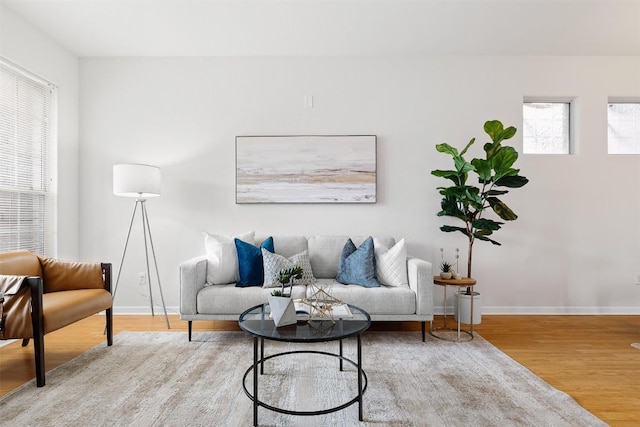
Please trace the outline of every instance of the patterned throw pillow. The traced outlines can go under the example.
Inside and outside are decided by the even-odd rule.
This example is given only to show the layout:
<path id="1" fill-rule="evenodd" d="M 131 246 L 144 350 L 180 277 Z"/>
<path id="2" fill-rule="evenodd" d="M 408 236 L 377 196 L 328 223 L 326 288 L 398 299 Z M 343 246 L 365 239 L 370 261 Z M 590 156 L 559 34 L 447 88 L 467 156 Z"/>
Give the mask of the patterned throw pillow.
<path id="1" fill-rule="evenodd" d="M 278 280 L 279 273 L 284 269 L 288 269 L 297 265 L 301 267 L 303 271 L 301 279 L 293 279 L 293 284 L 307 285 L 315 282 L 316 280 L 313 274 L 308 253 L 306 250 L 300 253 L 293 255 L 288 258 L 278 254 L 272 253 L 262 248 L 264 275 L 264 288 L 275 287 L 281 286 Z"/>
<path id="2" fill-rule="evenodd" d="M 400 286 L 408 286 L 407 269 L 407 253 L 405 245 L 405 240 L 403 239 L 396 243 L 392 248 L 388 248 L 377 239 L 374 239 L 374 245 L 376 264 L 376 274 L 379 281 L 384 285 L 397 287 Z"/>
<path id="3" fill-rule="evenodd" d="M 346 284 L 353 284 L 368 287 L 379 287 L 380 285 L 376 277 L 376 272 L 374 246 L 372 237 L 368 237 L 357 249 L 351 239 L 348 239 L 343 249 L 340 259 L 336 280 L 341 283 Z"/>
<path id="4" fill-rule="evenodd" d="M 262 254 L 261 249 L 263 248 L 274 253 L 273 237 L 269 237 L 258 247 L 238 239 L 234 240 L 236 247 L 238 257 L 239 271 L 239 279 L 236 285 L 238 287 L 261 286 L 264 280 L 264 274 Z"/>

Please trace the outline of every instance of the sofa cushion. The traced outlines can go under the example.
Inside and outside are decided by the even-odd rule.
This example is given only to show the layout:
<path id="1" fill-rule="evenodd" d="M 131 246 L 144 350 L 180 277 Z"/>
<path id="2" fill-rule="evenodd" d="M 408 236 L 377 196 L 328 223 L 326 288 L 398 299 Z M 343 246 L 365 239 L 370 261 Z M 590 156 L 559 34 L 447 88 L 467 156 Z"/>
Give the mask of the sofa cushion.
<path id="1" fill-rule="evenodd" d="M 206 280 L 208 285 L 213 285 L 233 283 L 237 282 L 239 278 L 237 251 L 234 242 L 234 238 L 253 244 L 255 232 L 251 231 L 240 235 L 232 236 L 221 235 L 204 232 L 205 245 L 205 249 L 207 257 L 207 276 Z"/>
<path id="2" fill-rule="evenodd" d="M 268 302 L 268 297 L 271 295 L 272 289 L 259 287 L 249 287 L 239 288 L 232 284 L 227 285 L 203 287 L 198 293 L 196 299 L 197 313 L 223 315 L 237 315 L 254 306 Z M 293 299 L 300 299 L 305 297 L 306 287 L 302 285 L 295 285 L 291 289 Z"/>
<path id="3" fill-rule="evenodd" d="M 341 283 L 358 285 L 366 287 L 379 287 L 380 285 L 376 277 L 376 272 L 374 246 L 373 239 L 369 236 L 357 249 L 351 239 L 348 239 L 343 248 L 339 262 L 338 270 L 336 280 Z"/>
<path id="4" fill-rule="evenodd" d="M 235 286 L 241 287 L 254 286 L 262 286 L 264 279 L 264 275 L 263 260 L 261 250 L 263 248 L 271 252 L 274 252 L 273 239 L 269 237 L 261 243 L 260 248 L 239 239 L 234 239 L 238 257 L 239 279 Z"/>
<path id="5" fill-rule="evenodd" d="M 268 237 L 273 237 L 274 247 L 274 252 L 285 257 L 289 257 L 302 252 L 308 249 L 307 240 L 306 236 L 296 235 L 280 235 L 266 236 L 256 235 L 254 244 L 258 244 L 263 241 Z"/>
<path id="6" fill-rule="evenodd" d="M 408 286 L 407 267 L 407 253 L 404 239 L 402 239 L 392 247 L 390 249 L 378 239 L 374 237 L 374 245 L 376 265 L 376 275 L 380 283 L 389 286 Z"/>
<path id="7" fill-rule="evenodd" d="M 313 236 L 308 238 L 308 248 L 312 269 L 316 278 L 328 278 L 335 279 L 337 272 L 342 249 L 349 238 L 348 236 Z"/>
<path id="8" fill-rule="evenodd" d="M 302 277 L 299 279 L 292 279 L 297 284 L 305 285 L 315 282 L 307 251 L 305 250 L 300 253 L 291 256 L 287 258 L 279 254 L 271 253 L 265 249 L 262 250 L 264 273 L 264 280 L 263 287 L 277 287 L 281 286 L 279 279 L 279 275 L 282 270 L 298 266 L 302 267 Z"/>
<path id="9" fill-rule="evenodd" d="M 312 295 L 315 287 L 322 287 L 333 297 L 345 303 L 351 304 L 361 308 L 371 315 L 410 315 L 416 313 L 416 295 L 414 291 L 408 287 L 397 287 L 383 286 L 372 288 L 342 284 L 330 279 L 318 279 L 316 283 L 307 287 L 307 298 Z"/>

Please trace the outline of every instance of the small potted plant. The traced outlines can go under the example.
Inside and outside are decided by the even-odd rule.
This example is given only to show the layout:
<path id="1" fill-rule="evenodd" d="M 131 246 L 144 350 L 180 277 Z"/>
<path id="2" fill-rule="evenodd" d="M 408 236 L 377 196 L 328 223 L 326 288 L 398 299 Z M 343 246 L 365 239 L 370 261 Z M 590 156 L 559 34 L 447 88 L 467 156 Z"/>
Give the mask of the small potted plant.
<path id="1" fill-rule="evenodd" d="M 296 266 L 290 268 L 281 270 L 278 277 L 278 280 L 281 284 L 281 290 L 274 290 L 272 293 L 273 296 L 280 296 L 285 297 L 285 288 L 287 285 L 292 286 L 293 284 L 293 279 L 298 279 L 298 280 L 302 278 L 302 268 L 298 265 L 294 265 Z M 291 297 L 291 289 L 288 296 Z M 288 284 L 291 283 L 291 285 Z"/>
<path id="2" fill-rule="evenodd" d="M 441 272 L 439 276 L 443 279 L 451 279 L 453 275 L 453 273 L 452 264 L 447 261 L 443 260 L 440 265 Z"/>
<path id="3" fill-rule="evenodd" d="M 291 289 L 288 296 L 285 293 L 285 287 L 289 284 L 293 285 L 293 279 L 300 279 L 302 276 L 302 268 L 299 266 L 295 266 L 290 268 L 281 270 L 279 274 L 279 281 L 281 284 L 281 289 L 276 289 L 272 291 L 271 296 L 269 296 L 269 304 L 271 308 L 271 315 L 277 327 L 293 324 L 297 322 L 294 304 L 291 298 Z"/>

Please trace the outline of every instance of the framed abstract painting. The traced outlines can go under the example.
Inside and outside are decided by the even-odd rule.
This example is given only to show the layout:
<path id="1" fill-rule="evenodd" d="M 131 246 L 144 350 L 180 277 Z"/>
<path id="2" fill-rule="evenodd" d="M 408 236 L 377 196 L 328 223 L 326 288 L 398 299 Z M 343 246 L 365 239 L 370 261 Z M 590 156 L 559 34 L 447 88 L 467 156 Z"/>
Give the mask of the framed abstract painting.
<path id="1" fill-rule="evenodd" d="M 377 171 L 376 146 L 376 135 L 315 135 L 313 136 L 236 136 L 236 203 L 241 204 L 274 203 L 376 203 L 376 175 Z"/>

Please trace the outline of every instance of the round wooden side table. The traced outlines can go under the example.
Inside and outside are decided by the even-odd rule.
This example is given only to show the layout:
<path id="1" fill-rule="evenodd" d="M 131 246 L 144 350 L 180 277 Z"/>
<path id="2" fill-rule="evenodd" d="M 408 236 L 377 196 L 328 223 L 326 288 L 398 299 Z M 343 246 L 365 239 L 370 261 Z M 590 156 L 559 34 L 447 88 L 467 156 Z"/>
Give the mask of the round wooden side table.
<path id="1" fill-rule="evenodd" d="M 461 332 L 470 338 L 464 341 L 469 341 L 473 340 L 473 321 L 474 297 L 473 287 L 476 283 L 476 280 L 472 278 L 450 279 L 442 279 L 439 275 L 433 277 L 434 284 L 444 287 L 443 305 L 444 325 L 438 328 L 433 328 L 433 322 L 431 322 L 430 334 L 437 338 L 445 340 L 454 341 L 445 335 L 437 333 L 439 331 L 457 331 L 457 341 L 461 342 Z M 470 317 L 470 330 L 465 330 L 461 329 L 461 321 L 460 298 L 457 298 L 458 312 L 457 330 L 447 327 L 447 315 L 446 311 L 447 289 L 448 286 L 453 286 L 458 288 L 458 293 L 460 293 L 460 288 L 472 288 L 471 296 Z"/>

